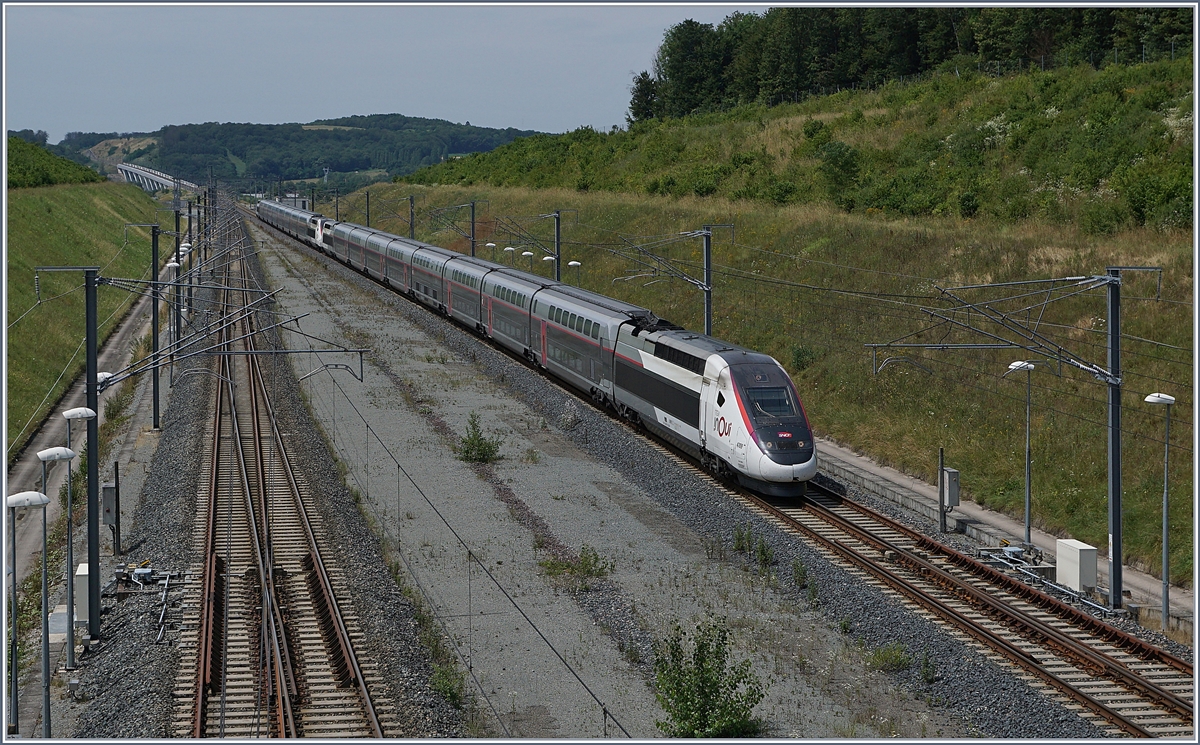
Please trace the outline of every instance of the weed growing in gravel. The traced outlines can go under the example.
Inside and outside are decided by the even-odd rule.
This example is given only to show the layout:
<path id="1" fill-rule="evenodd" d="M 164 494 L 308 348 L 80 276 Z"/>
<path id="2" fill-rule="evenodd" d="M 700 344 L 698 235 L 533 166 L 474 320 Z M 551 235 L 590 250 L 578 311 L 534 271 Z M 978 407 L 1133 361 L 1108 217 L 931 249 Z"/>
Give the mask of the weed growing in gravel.
<path id="1" fill-rule="evenodd" d="M 898 672 L 908 669 L 912 663 L 912 659 L 905 646 L 899 642 L 891 642 L 875 650 L 869 655 L 868 664 L 872 668 L 886 672 Z"/>
<path id="2" fill-rule="evenodd" d="M 849 617 L 843 617 L 839 622 L 839 631 L 843 634 L 848 634 L 851 629 L 851 622 Z"/>
<path id="3" fill-rule="evenodd" d="M 501 438 L 489 438 L 484 435 L 480 427 L 477 412 L 470 412 L 466 435 L 462 437 L 460 442 L 454 449 L 459 459 L 467 462 L 490 463 L 500 459 L 499 451 L 503 442 Z"/>
<path id="4" fill-rule="evenodd" d="M 522 458 L 523 461 L 530 464 L 536 464 L 540 462 L 540 455 L 539 451 L 531 447 L 527 448 Z"/>
<path id="5" fill-rule="evenodd" d="M 731 737 L 754 736 L 762 730 L 763 722 L 751 716 L 753 708 L 765 697 L 765 686 L 751 671 L 751 660 L 729 666 L 728 627 L 723 619 L 706 621 L 697 625 L 690 650 L 684 649 L 688 634 L 677 623 L 671 636 L 656 646 L 654 664 L 657 701 L 667 715 L 667 721 L 656 721 L 656 726 L 669 737 Z"/>
<path id="6" fill-rule="evenodd" d="M 615 569 L 615 563 L 611 560 L 601 558 L 596 550 L 587 544 L 581 547 L 578 560 L 565 560 L 552 557 L 538 562 L 548 576 L 570 575 L 579 582 L 579 588 L 585 591 L 589 589 L 587 580 L 605 577 Z"/>
<path id="7" fill-rule="evenodd" d="M 931 684 L 937 681 L 938 677 L 935 666 L 930 657 L 929 653 L 926 651 L 923 655 L 920 671 L 922 680 L 927 684 Z"/>
<path id="8" fill-rule="evenodd" d="M 764 575 L 768 574 L 771 566 L 774 562 L 774 552 L 772 547 L 761 537 L 759 537 L 756 549 L 756 556 L 760 575 Z"/>
<path id="9" fill-rule="evenodd" d="M 805 588 L 808 584 L 808 573 L 806 565 L 802 561 L 795 559 L 792 563 L 792 575 L 794 583 L 798 589 Z"/>
<path id="10" fill-rule="evenodd" d="M 818 589 L 815 581 L 809 581 L 807 584 L 807 600 L 811 608 L 816 608 L 818 604 Z"/>
<path id="11" fill-rule="evenodd" d="M 466 698 L 465 676 L 452 664 L 441 665 L 435 662 L 433 666 L 433 672 L 430 679 L 430 684 L 434 691 L 440 694 L 456 708 L 461 708 Z"/>

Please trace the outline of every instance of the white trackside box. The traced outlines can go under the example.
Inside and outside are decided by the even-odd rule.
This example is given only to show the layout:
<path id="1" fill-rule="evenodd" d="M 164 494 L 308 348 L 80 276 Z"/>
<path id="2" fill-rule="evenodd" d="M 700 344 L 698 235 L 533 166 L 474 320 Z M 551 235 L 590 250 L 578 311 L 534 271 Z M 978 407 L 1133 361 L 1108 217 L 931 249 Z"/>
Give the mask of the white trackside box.
<path id="1" fill-rule="evenodd" d="M 1057 582 L 1076 591 L 1086 593 L 1094 591 L 1097 585 L 1097 548 L 1073 539 L 1058 539 L 1056 543 L 1057 565 Z"/>

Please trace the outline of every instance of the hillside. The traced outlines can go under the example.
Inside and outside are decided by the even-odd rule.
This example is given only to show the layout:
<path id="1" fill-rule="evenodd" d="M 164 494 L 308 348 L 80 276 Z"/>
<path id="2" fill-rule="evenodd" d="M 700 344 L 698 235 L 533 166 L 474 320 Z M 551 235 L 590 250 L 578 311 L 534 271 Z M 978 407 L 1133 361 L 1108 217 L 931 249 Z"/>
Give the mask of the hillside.
<path id="1" fill-rule="evenodd" d="M 215 177 L 223 179 L 296 180 L 323 177 L 327 167 L 335 184 L 339 175 L 381 168 L 394 177 L 440 161 L 447 156 L 488 150 L 534 132 L 511 129 L 494 129 L 394 114 L 386 114 L 274 125 L 231 123 L 209 123 L 166 126 L 154 133 L 70 133 L 55 149 L 73 156 L 77 153 L 97 163 L 133 162 L 195 181 L 206 179 L 210 166 Z"/>
<path id="2" fill-rule="evenodd" d="M 84 368 L 84 298 L 82 274 L 70 272 L 40 273 L 35 282 L 35 266 L 92 265 L 103 267 L 102 276 L 148 279 L 150 275 L 150 229 L 125 227 L 126 223 L 154 222 L 158 205 L 134 185 L 103 183 L 8 189 L 7 288 L 7 451 L 10 461 L 51 407 Z M 99 333 L 105 339 L 136 297 L 122 290 L 102 286 L 98 291 Z"/>
<path id="3" fill-rule="evenodd" d="M 7 187 L 8 189 L 48 186 L 56 184 L 85 183 L 104 181 L 104 177 L 91 169 L 55 155 L 43 147 L 16 136 L 8 136 Z"/>
<path id="4" fill-rule="evenodd" d="M 564 135 L 528 137 L 488 152 L 434 165 L 400 179 L 408 183 L 548 187 L 654 195 L 718 197 L 778 205 L 831 204 L 848 213 L 906 217 L 987 215 L 1009 223 L 1032 219 L 1078 225 L 1090 234 L 1104 234 L 1141 224 L 1161 229 L 1190 228 L 1192 209 L 1193 92 L 1191 59 L 1132 65 L 1082 66 L 996 78 L 971 71 L 938 74 L 915 83 L 892 82 L 874 90 L 847 91 L 774 107 L 747 104 L 727 112 L 642 121 L 606 134 L 583 128 Z"/>

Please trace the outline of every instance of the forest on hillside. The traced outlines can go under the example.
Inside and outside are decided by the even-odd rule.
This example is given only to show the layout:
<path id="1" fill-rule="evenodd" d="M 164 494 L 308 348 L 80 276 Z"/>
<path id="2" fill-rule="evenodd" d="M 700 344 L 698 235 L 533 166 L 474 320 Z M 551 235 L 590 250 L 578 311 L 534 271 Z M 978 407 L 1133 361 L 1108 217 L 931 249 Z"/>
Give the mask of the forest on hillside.
<path id="1" fill-rule="evenodd" d="M 105 178 L 93 170 L 55 155 L 38 142 L 37 137 L 23 136 L 28 130 L 9 134 L 7 146 L 7 188 L 25 188 L 61 184 L 103 182 Z M 41 132 L 43 144 L 45 133 Z"/>
<path id="2" fill-rule="evenodd" d="M 325 168 L 339 173 L 384 169 L 391 175 L 408 173 L 453 155 L 487 151 L 520 137 L 535 134 L 531 131 L 487 128 L 397 114 L 382 114 L 284 124 L 210 123 L 165 126 L 154 133 L 68 133 L 62 142 L 48 149 L 71 159 L 87 161 L 82 152 L 108 139 L 151 136 L 156 141 L 130 153 L 125 160 L 195 181 L 206 178 L 210 167 L 215 178 L 253 178 L 271 181 L 309 179 L 323 176 Z"/>
<path id="3" fill-rule="evenodd" d="M 859 7 L 855 8 L 774 8 L 761 15 L 736 11 L 716 26 L 686 20 L 667 29 L 651 69 L 634 75 L 628 118 L 630 122 L 723 110 L 750 103 L 773 105 L 845 88 L 870 87 L 939 69 L 958 73 L 968 69 L 998 73 L 1034 68 L 1045 70 L 1087 63 L 1093 67 L 1165 59 L 1191 53 L 1193 8 L 1064 7 L 918 8 Z"/>

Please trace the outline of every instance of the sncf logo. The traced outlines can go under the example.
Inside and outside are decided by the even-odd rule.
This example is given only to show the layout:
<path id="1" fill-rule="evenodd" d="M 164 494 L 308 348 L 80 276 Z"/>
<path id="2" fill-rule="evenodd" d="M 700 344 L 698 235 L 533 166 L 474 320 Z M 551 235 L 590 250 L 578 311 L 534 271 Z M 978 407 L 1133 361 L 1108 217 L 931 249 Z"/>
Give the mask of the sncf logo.
<path id="1" fill-rule="evenodd" d="M 785 439 L 789 439 L 793 437 L 792 433 L 788 432 L 779 432 L 777 434 L 778 438 Z"/>

